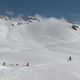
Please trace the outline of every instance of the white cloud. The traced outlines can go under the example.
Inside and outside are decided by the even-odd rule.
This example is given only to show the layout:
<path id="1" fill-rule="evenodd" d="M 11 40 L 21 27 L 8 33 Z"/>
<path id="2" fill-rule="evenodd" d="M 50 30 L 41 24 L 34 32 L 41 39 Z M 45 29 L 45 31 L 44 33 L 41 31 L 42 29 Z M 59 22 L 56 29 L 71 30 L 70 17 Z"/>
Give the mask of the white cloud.
<path id="1" fill-rule="evenodd" d="M 14 12 L 7 10 L 5 10 L 5 14 L 10 15 L 14 15 Z"/>

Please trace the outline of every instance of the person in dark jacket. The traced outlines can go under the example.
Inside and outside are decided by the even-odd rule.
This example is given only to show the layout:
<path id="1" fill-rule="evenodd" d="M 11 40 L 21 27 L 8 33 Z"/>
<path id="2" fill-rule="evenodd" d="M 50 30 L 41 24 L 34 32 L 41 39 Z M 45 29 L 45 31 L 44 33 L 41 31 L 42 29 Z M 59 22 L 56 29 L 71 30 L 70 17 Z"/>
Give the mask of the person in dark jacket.
<path id="1" fill-rule="evenodd" d="M 72 59 L 70 55 L 69 57 L 69 61 L 73 60 Z"/>
<path id="2" fill-rule="evenodd" d="M 1 65 L 5 66 L 6 65 L 5 62 Z"/>
<path id="3" fill-rule="evenodd" d="M 26 66 L 29 66 L 29 62 L 27 62 Z"/>

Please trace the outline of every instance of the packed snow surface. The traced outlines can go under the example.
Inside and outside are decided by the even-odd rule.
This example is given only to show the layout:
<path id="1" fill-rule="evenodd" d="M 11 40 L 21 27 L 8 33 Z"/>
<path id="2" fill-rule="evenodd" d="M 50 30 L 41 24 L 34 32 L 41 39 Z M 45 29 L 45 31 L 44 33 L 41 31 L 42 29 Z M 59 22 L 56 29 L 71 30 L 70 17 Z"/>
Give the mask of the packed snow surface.
<path id="1" fill-rule="evenodd" d="M 27 17 L 23 17 L 9 18 L 5 16 L 1 16 L 0 19 L 0 80 L 80 80 L 80 32 L 79 30 L 77 31 L 73 29 L 72 28 L 72 24 L 63 19 L 58 19 L 51 17 L 52 18 L 47 18 L 39 16 L 31 17 L 32 16 Z M 71 60 L 69 60 L 69 56 L 71 56 Z M 27 63 L 29 63 L 28 67 L 27 64 Z M 5 61 L 5 65 L 3 64 Z"/>

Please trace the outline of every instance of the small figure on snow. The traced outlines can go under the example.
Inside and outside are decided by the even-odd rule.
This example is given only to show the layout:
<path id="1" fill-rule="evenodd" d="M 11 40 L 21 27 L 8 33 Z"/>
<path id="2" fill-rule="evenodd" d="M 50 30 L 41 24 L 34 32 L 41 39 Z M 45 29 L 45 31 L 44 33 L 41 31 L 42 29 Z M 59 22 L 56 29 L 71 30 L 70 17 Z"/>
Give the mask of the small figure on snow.
<path id="1" fill-rule="evenodd" d="M 1 65 L 5 66 L 6 65 L 5 62 Z"/>
<path id="2" fill-rule="evenodd" d="M 69 57 L 69 61 L 73 60 L 72 59 L 70 55 Z"/>
<path id="3" fill-rule="evenodd" d="M 19 66 L 19 64 L 16 64 L 16 66 Z"/>
<path id="4" fill-rule="evenodd" d="M 29 62 L 27 62 L 26 66 L 29 66 Z"/>
<path id="5" fill-rule="evenodd" d="M 14 26 L 14 24 L 11 25 Z"/>

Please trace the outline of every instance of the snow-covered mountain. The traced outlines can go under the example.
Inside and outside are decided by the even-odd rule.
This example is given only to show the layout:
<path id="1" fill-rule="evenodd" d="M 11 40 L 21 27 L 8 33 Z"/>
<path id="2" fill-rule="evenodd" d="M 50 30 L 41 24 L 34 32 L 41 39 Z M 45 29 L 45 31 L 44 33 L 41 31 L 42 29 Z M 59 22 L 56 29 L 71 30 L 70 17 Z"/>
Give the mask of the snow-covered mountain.
<path id="1" fill-rule="evenodd" d="M 80 35 L 80 31 L 78 30 L 73 29 L 72 24 L 63 19 L 58 19 L 51 17 L 52 18 L 47 18 L 39 16 L 31 17 L 33 16 L 23 17 L 16 17 L 16 18 L 4 16 L 0 16 L 0 80 L 80 80 L 79 74 L 80 74 Z M 69 61 L 69 56 L 71 56 L 71 61 Z"/>

